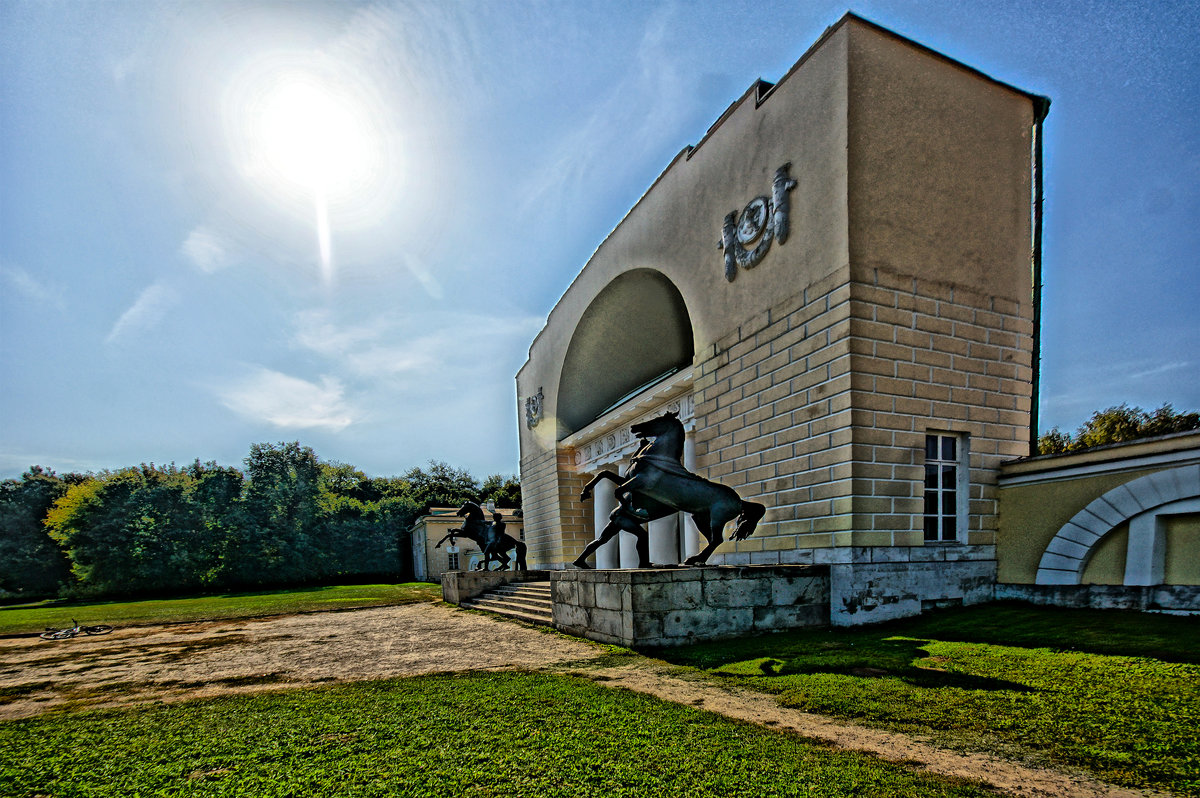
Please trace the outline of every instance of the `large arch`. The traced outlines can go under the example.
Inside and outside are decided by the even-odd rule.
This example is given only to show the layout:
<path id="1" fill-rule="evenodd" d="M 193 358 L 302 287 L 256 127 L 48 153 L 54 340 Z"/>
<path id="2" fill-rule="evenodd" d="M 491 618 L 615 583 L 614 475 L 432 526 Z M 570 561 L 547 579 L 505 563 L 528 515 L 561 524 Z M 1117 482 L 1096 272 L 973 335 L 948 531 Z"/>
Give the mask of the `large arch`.
<path id="1" fill-rule="evenodd" d="M 599 292 L 583 313 L 573 333 L 563 361 L 556 406 L 560 424 L 560 438 L 586 426 L 624 398 L 662 377 L 691 365 L 695 356 L 692 325 L 683 297 L 671 281 L 659 271 L 641 268 L 621 273 Z"/>
<path id="2" fill-rule="evenodd" d="M 1187 501 L 1200 496 L 1200 464 L 1168 469 L 1139 478 L 1110 490 L 1090 503 L 1064 524 L 1047 546 L 1040 561 L 1036 579 L 1038 585 L 1078 585 L 1088 562 L 1097 545 L 1113 528 L 1127 521 L 1146 519 L 1153 521 L 1155 513 L 1175 509 L 1192 511 L 1192 503 Z"/>

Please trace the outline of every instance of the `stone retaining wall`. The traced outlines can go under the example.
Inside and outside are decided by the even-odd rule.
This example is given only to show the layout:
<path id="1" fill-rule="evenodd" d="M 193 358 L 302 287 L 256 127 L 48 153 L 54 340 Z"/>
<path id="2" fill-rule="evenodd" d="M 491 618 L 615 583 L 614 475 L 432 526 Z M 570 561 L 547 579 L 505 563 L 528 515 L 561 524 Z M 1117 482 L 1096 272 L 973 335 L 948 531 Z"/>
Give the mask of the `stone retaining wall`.
<path id="1" fill-rule="evenodd" d="M 558 571 L 551 573 L 555 625 L 560 631 L 607 643 L 633 647 L 673 646 L 763 632 L 825 625 L 829 624 L 830 590 L 828 566 L 723 566 L 719 567 L 630 570 Z"/>

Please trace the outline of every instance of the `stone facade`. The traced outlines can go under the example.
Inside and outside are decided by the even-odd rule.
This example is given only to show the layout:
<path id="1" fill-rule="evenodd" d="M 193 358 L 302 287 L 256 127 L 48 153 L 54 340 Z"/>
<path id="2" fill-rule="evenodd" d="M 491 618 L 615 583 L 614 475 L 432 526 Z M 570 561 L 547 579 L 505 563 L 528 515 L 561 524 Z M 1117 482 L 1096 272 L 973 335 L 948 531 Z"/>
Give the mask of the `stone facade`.
<path id="1" fill-rule="evenodd" d="M 686 409 L 684 466 L 770 508 L 752 538 L 722 545 L 709 562 L 734 566 L 826 564 L 839 568 L 830 620 L 851 624 L 947 603 L 988 600 L 978 581 L 994 573 L 998 523 L 996 476 L 1000 463 L 1029 453 L 1034 402 L 1036 302 L 1033 271 L 1033 154 L 1048 103 L 850 14 L 829 30 L 777 84 L 758 81 L 718 119 L 703 140 L 681 153 L 597 250 L 556 305 L 516 379 L 521 422 L 521 469 L 531 563 L 555 570 L 576 557 L 613 509 L 610 487 L 581 502 L 578 490 L 599 469 L 619 470 L 633 448 L 628 426 L 672 407 Z M 695 551 L 699 532 L 682 516 L 649 529 L 654 562 L 678 562 Z M 636 565 L 627 541 L 596 553 L 599 568 Z M 876 603 L 873 585 L 904 583 L 903 601 Z"/>

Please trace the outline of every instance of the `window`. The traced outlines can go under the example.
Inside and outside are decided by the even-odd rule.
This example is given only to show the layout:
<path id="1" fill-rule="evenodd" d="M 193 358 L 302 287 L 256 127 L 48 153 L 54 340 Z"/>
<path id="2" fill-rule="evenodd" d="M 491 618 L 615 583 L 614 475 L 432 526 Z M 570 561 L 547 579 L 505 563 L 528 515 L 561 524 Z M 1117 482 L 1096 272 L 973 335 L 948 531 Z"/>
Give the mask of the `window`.
<path id="1" fill-rule="evenodd" d="M 459 553 L 447 554 L 448 565 L 447 563 L 447 570 L 459 570 Z"/>
<path id="2" fill-rule="evenodd" d="M 963 435 L 939 434 L 926 434 L 924 489 L 924 541 L 929 542 L 954 542 L 960 540 L 960 532 L 966 525 L 965 503 L 967 488 L 965 483 L 966 470 L 963 464 L 965 460 L 966 439 Z"/>

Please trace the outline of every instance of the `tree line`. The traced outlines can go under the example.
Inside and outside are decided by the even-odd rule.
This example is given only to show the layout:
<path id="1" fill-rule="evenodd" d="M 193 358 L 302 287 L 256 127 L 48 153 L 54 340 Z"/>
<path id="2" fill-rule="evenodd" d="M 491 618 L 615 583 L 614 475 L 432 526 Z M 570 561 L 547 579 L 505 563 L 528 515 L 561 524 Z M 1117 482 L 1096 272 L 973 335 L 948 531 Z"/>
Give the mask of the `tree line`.
<path id="1" fill-rule="evenodd" d="M 481 483 L 465 471 L 435 460 L 395 477 L 369 477 L 349 464 L 321 461 L 311 448 L 292 443 L 254 444 L 240 469 L 197 460 L 186 467 L 143 465 L 96 473 L 60 475 L 38 466 L 0 484 L 0 599 L 71 596 L 158 595 L 375 579 L 401 580 L 412 576 L 407 531 L 430 506 L 456 506 L 467 500 L 515 508 L 522 506 L 518 478 L 492 474 Z"/>
<path id="2" fill-rule="evenodd" d="M 1038 442 L 1038 454 L 1063 454 L 1105 445 L 1200 429 L 1200 412 L 1176 412 L 1168 402 L 1150 413 L 1140 407 L 1123 404 L 1094 412 L 1091 418 L 1082 424 L 1074 434 L 1062 431 L 1057 427 L 1040 435 Z"/>

